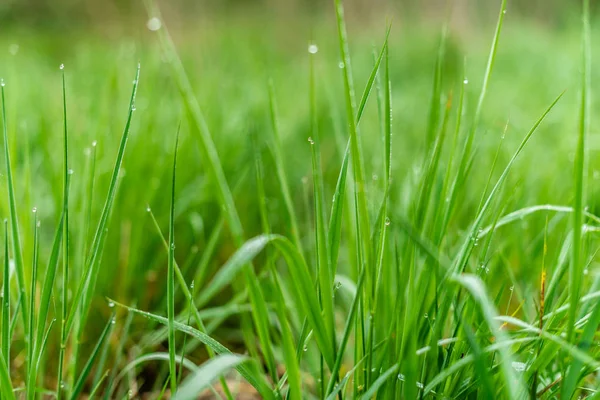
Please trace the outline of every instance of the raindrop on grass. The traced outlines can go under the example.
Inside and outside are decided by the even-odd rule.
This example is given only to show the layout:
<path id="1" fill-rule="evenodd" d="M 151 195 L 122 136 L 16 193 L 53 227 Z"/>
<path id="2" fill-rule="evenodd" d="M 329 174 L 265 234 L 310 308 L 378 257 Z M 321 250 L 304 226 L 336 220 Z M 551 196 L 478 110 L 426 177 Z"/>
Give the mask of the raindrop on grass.
<path id="1" fill-rule="evenodd" d="M 511 364 L 513 369 L 518 372 L 522 372 L 526 370 L 526 364 L 522 362 L 512 362 Z"/>
<path id="2" fill-rule="evenodd" d="M 469 81 L 466 77 L 463 82 L 464 85 L 465 83 L 465 85 L 469 83 Z"/>
<path id="3" fill-rule="evenodd" d="M 0 86 L 2 87 L 6 86 L 5 85 L 4 79 L 0 79 Z"/>
<path id="4" fill-rule="evenodd" d="M 69 175 L 73 175 L 74 174 L 74 170 L 73 169 L 69 169 L 68 172 Z"/>
<path id="5" fill-rule="evenodd" d="M 37 213 L 37 207 L 33 207 L 32 210 L 33 213 Z"/>
<path id="6" fill-rule="evenodd" d="M 309 136 L 308 141 L 311 145 L 314 145 L 315 142 L 314 141 L 311 136 L 310 138 Z"/>
<path id="7" fill-rule="evenodd" d="M 94 140 L 91 145 L 93 146 L 91 147 L 96 147 L 97 143 L 97 142 L 98 141 Z"/>
<path id="8" fill-rule="evenodd" d="M 151 207 L 148 205 L 146 208 L 147 213 L 148 212 L 151 212 Z"/>
<path id="9" fill-rule="evenodd" d="M 155 17 L 153 17 L 148 20 L 146 24 L 147 28 L 151 31 L 157 31 L 161 28 L 162 24 L 161 20 L 159 18 Z"/>
<path id="10" fill-rule="evenodd" d="M 108 305 L 109 308 L 113 308 L 115 305 L 116 304 L 112 301 L 110 301 L 109 300 Z"/>
<path id="11" fill-rule="evenodd" d="M 388 226 L 391 224 L 391 219 L 390 221 L 389 217 L 386 217 L 385 221 L 385 225 Z"/>
<path id="12" fill-rule="evenodd" d="M 64 64 L 60 64 L 59 68 L 61 69 L 59 70 L 64 70 L 65 66 L 64 68 Z"/>
<path id="13" fill-rule="evenodd" d="M 311 54 L 316 54 L 318 51 L 318 46 L 315 44 L 310 44 L 308 47 L 308 52 Z"/>
<path id="14" fill-rule="evenodd" d="M 344 62 L 339 62 L 338 66 L 340 69 L 344 69 L 345 65 Z"/>

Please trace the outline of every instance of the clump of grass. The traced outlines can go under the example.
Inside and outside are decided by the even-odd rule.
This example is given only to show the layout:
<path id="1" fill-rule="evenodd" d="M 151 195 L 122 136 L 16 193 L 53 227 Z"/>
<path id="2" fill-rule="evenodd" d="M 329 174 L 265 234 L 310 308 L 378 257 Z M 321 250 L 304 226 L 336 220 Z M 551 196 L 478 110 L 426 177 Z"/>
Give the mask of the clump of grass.
<path id="1" fill-rule="evenodd" d="M 147 175 L 142 182 L 128 181 L 124 171 L 143 164 L 140 152 L 125 164 L 128 141 L 144 140 L 133 149 L 150 145 L 143 129 L 131 136 L 132 127 L 145 121 L 134 117 L 140 81 L 139 63 L 133 82 L 125 126 L 116 146 L 116 162 L 96 164 L 96 142 L 91 146 L 81 178 L 71 171 L 82 161 L 74 150 L 72 115 L 65 69 L 62 73 L 62 157 L 58 217 L 47 255 L 43 225 L 38 224 L 41 208 L 34 210 L 30 228 L 19 222 L 19 189 L 13 140 L 19 136 L 9 134 L 4 83 L 1 88 L 6 187 L 0 340 L 0 392 L 2 398 L 81 397 L 125 398 L 148 390 L 157 398 L 191 399 L 206 391 L 230 399 L 238 397 L 238 379 L 246 381 L 260 398 L 507 398 L 596 396 L 599 349 L 593 343 L 600 320 L 600 309 L 594 302 L 600 292 L 600 278 L 583 279 L 594 259 L 592 234 L 600 229 L 600 219 L 586 209 L 590 104 L 590 37 L 588 0 L 583 0 L 583 67 L 572 207 L 538 203 L 533 193 L 523 208 L 514 199 L 511 178 L 528 172 L 520 164 L 540 142 L 534 137 L 561 106 L 559 93 L 537 116 L 528 116 L 530 126 L 516 142 L 503 139 L 510 123 L 499 130 L 485 124 L 508 4 L 502 0 L 475 107 L 472 113 L 465 70 L 453 77 L 445 70 L 451 50 L 449 25 L 443 26 L 431 81 L 431 96 L 420 140 L 406 140 L 402 123 L 397 121 L 396 84 L 393 63 L 393 28 L 388 26 L 369 66 L 354 74 L 342 0 L 334 0 L 339 89 L 328 74 L 318 46 L 311 42 L 301 91 L 294 92 L 294 101 L 308 104 L 299 129 L 306 156 L 296 165 L 292 156 L 301 151 L 290 144 L 276 94 L 279 82 L 272 76 L 257 78 L 267 100 L 259 113 L 250 115 L 265 124 L 247 126 L 250 162 L 235 163 L 222 148 L 186 68 L 165 26 L 157 30 L 162 52 L 172 80 L 169 84 L 181 122 L 172 155 L 163 142 L 153 161 L 160 166 L 151 206 L 127 208 L 127 199 L 119 199 L 119 187 L 130 194 L 150 184 Z M 519 236 L 518 224 L 533 221 L 540 212 L 546 215 L 543 231 L 532 239 Z M 313 198 L 302 211 L 292 172 L 306 170 L 305 196 Z M 539 270 L 534 283 L 516 277 L 516 263 Z M 131 286 L 113 277 L 111 284 L 125 289 L 108 291 L 109 259 Z M 128 253 L 136 248 L 136 240 L 158 250 L 150 257 Z M 112 234 L 122 239 L 116 259 L 105 248 Z M 102 208 L 94 212 L 95 192 L 107 189 Z M 367 82 L 358 101 L 354 90 L 359 76 Z M 178 243 L 201 242 L 202 250 L 192 251 Z M 189 211 L 199 195 L 202 216 Z M 150 17 L 162 19 L 156 7 L 148 2 Z M 339 95 L 323 101 L 323 86 Z M 209 237 L 203 237 L 205 221 L 213 221 Z M 499 134 L 500 140 L 482 135 L 485 128 Z M 97 316 L 107 318 L 101 329 L 94 329 Z M 191 169 L 198 157 L 204 174 Z M 109 177 L 97 187 L 97 174 Z M 158 92 L 150 92 L 149 99 L 159 101 Z M 159 277 L 144 281 L 148 271 Z M 197 173 L 208 182 L 198 184 Z"/>

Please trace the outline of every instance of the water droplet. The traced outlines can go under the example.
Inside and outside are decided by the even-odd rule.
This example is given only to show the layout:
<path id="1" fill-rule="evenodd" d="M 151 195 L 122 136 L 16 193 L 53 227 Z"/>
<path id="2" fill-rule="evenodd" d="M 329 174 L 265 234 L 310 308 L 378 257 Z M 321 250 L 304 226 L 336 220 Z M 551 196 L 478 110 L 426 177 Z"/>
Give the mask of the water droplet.
<path id="1" fill-rule="evenodd" d="M 115 305 L 116 304 L 112 301 L 110 301 L 109 300 L 108 305 L 109 308 L 113 308 Z"/>
<path id="2" fill-rule="evenodd" d="M 133 80 L 132 83 L 133 85 L 134 83 L 134 85 L 138 83 L 138 81 L 137 80 Z"/>
<path id="3" fill-rule="evenodd" d="M 68 172 L 69 175 L 73 175 L 74 174 L 74 170 L 73 169 L 69 169 Z"/>
<path id="4" fill-rule="evenodd" d="M 424 316 L 425 319 L 428 319 L 429 318 L 428 313 L 425 313 Z"/>
<path id="5" fill-rule="evenodd" d="M 4 79 L 0 79 L 0 86 L 3 87 L 5 86 L 5 83 Z"/>
<path id="6" fill-rule="evenodd" d="M 391 224 L 391 221 L 388 216 L 387 218 L 386 216 L 385 221 L 385 225 L 388 226 Z"/>
<path id="7" fill-rule="evenodd" d="M 512 287 L 511 285 L 509 289 L 511 292 L 514 291 L 514 285 Z"/>
<path id="8" fill-rule="evenodd" d="M 32 210 L 33 213 L 37 213 L 37 207 L 33 207 Z"/>
<path id="9" fill-rule="evenodd" d="M 19 49 L 19 45 L 15 43 L 9 45 L 9 53 L 14 56 L 15 55 L 18 53 Z"/>
<path id="10" fill-rule="evenodd" d="M 134 111 L 136 111 L 136 106 L 134 105 L 132 105 L 131 109 L 132 113 Z"/>
<path id="11" fill-rule="evenodd" d="M 116 320 L 114 317 L 111 321 L 111 324 L 114 324 L 112 325 L 116 324 Z"/>
<path id="12" fill-rule="evenodd" d="M 318 51 L 318 46 L 315 44 L 310 44 L 308 47 L 308 52 L 311 54 L 316 54 Z"/>
<path id="13" fill-rule="evenodd" d="M 194 281 L 192 281 L 190 285 L 190 289 L 194 289 Z"/>
<path id="14" fill-rule="evenodd" d="M 175 245 L 173 242 L 170 247 L 170 248 L 174 250 L 176 246 Z"/>
<path id="15" fill-rule="evenodd" d="M 522 362 L 517 362 L 515 361 L 511 363 L 511 365 L 514 370 L 518 372 L 522 372 L 526 370 L 527 365 L 526 364 Z"/>
<path id="16" fill-rule="evenodd" d="M 65 66 L 64 68 L 64 64 L 60 64 L 59 68 L 61 69 L 59 70 L 64 70 Z"/>
<path id="17" fill-rule="evenodd" d="M 303 347 L 303 351 L 306 352 L 308 351 L 308 347 L 306 345 Z"/>
<path id="18" fill-rule="evenodd" d="M 371 371 L 372 372 L 376 372 L 376 368 L 372 368 Z"/>
<path id="19" fill-rule="evenodd" d="M 96 147 L 97 143 L 97 142 L 98 141 L 94 140 L 91 145 L 93 146 L 91 147 Z"/>
<path id="20" fill-rule="evenodd" d="M 503 10 L 503 14 L 506 14 L 507 10 Z"/>
<path id="21" fill-rule="evenodd" d="M 345 66 L 344 62 L 340 61 L 338 65 L 338 66 L 340 69 L 344 69 L 345 67 Z"/>
<path id="22" fill-rule="evenodd" d="M 309 136 L 308 141 L 311 145 L 314 145 L 315 142 L 314 141 L 311 136 L 310 138 Z"/>
<path id="23" fill-rule="evenodd" d="M 41 225 L 41 221 L 37 221 L 36 227 L 37 225 L 38 229 Z"/>
<path id="24" fill-rule="evenodd" d="M 377 174 L 373 174 L 372 176 L 372 180 L 377 181 L 379 178 Z"/>
<path id="25" fill-rule="evenodd" d="M 463 85 L 464 83 L 465 85 L 469 83 L 469 81 L 466 77 L 463 81 Z"/>
<path id="26" fill-rule="evenodd" d="M 156 31 L 160 29 L 162 25 L 162 23 L 160 19 L 156 17 L 153 17 L 148 20 L 146 25 L 149 30 L 152 31 Z"/>
<path id="27" fill-rule="evenodd" d="M 587 268 L 583 270 L 583 274 L 586 275 L 588 275 L 589 271 Z"/>
<path id="28" fill-rule="evenodd" d="M 65 383 L 61 381 L 60 386 L 61 389 L 64 389 L 65 387 Z"/>
<path id="29" fill-rule="evenodd" d="M 151 207 L 148 205 L 146 208 L 147 213 L 148 212 L 151 212 Z"/>

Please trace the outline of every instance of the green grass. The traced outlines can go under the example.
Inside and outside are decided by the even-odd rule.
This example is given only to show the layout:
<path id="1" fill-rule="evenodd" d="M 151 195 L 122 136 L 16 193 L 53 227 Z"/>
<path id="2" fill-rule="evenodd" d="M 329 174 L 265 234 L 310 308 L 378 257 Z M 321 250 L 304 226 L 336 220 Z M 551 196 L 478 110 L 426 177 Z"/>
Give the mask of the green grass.
<path id="1" fill-rule="evenodd" d="M 325 17 L 282 26 L 270 20 L 220 21 L 193 31 L 181 30 L 148 1 L 148 16 L 164 21 L 157 33 L 142 29 L 112 44 L 85 35 L 80 38 L 26 36 L 0 66 L 4 165 L 0 204 L 5 220 L 0 331 L 0 394 L 2 398 L 129 398 L 149 394 L 154 398 L 194 399 L 202 391 L 230 400 L 249 390 L 266 399 L 423 398 L 598 398 L 600 355 L 598 341 L 600 281 L 597 261 L 600 204 L 597 200 L 598 163 L 595 156 L 593 84 L 600 75 L 592 67 L 592 44 L 597 36 L 587 0 L 582 0 L 583 23 L 567 25 L 559 32 L 511 15 L 510 2 L 499 1 L 496 29 L 460 27 L 450 21 L 420 25 L 400 19 L 389 25 L 384 14 L 369 29 L 344 15 L 342 0 L 333 0 Z M 0 32 L 0 50 L 17 40 L 17 31 Z"/>

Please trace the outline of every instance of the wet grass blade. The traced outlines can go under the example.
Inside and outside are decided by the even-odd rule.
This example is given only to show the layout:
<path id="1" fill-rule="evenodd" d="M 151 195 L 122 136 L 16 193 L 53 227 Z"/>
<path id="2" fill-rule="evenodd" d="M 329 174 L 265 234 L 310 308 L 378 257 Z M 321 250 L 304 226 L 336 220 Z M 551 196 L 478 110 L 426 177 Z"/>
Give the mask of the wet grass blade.
<path id="1" fill-rule="evenodd" d="M 174 234 L 175 232 L 174 225 L 175 189 L 176 175 L 177 151 L 179 138 L 179 129 L 178 127 L 175 142 L 173 161 L 171 189 L 169 217 L 169 239 L 168 260 L 167 283 L 167 296 L 168 334 L 169 364 L 169 376 L 171 393 L 174 394 L 177 392 L 177 372 L 175 360 L 176 356 L 175 331 L 174 325 L 175 313 L 174 302 L 175 304 L 175 275 L 174 271 L 175 255 L 175 239 Z"/>
<path id="2" fill-rule="evenodd" d="M 8 367 L 3 354 L 0 354 L 0 394 L 2 394 L 2 398 L 8 400 L 15 400 L 16 398 L 14 394 L 10 375 Z"/>
<path id="3" fill-rule="evenodd" d="M 251 385 L 255 387 L 262 397 L 269 400 L 274 400 L 273 390 L 268 385 L 262 373 L 254 369 L 244 365 L 238 365 L 236 368 L 240 373 Z M 208 335 L 188 326 L 175 321 L 173 325 L 178 331 L 185 333 L 191 336 L 210 347 L 216 354 L 233 354 L 230 350 Z M 137 314 L 156 322 L 160 323 L 166 326 L 169 324 L 168 319 L 157 315 L 136 309 L 119 303 L 113 300 L 112 301 L 117 305 Z"/>
<path id="4" fill-rule="evenodd" d="M 28 312 L 27 307 L 28 305 L 26 293 L 24 273 L 24 264 L 23 260 L 22 249 L 19 232 L 19 225 L 16 206 L 16 199 L 13 180 L 13 174 L 11 165 L 6 112 L 5 87 L 4 81 L 2 81 L 0 88 L 2 104 L 3 132 L 3 138 L 6 174 L 6 180 L 9 204 L 10 225 L 12 236 L 12 245 L 13 255 L 17 277 L 18 290 L 19 294 L 22 298 L 20 305 L 20 309 L 26 337 L 28 334 Z"/>
<path id="5" fill-rule="evenodd" d="M 208 361 L 183 382 L 179 392 L 172 398 L 175 400 L 192 400 L 197 398 L 199 394 L 215 380 L 223 374 L 248 360 L 246 357 L 230 354 L 223 354 Z"/>
<path id="6" fill-rule="evenodd" d="M 589 94 L 591 85 L 590 80 L 590 71 L 591 67 L 590 54 L 589 0 L 583 0 L 583 20 L 582 39 L 583 43 L 581 87 L 580 91 L 580 105 L 578 137 L 574 163 L 574 190 L 573 217 L 572 221 L 573 227 L 573 240 L 571 248 L 571 262 L 569 270 L 569 297 L 571 301 L 571 307 L 568 314 L 567 329 L 567 341 L 574 342 L 574 336 L 575 320 L 577 316 L 577 306 L 578 302 L 573 300 L 579 298 L 581 289 L 582 265 L 581 255 L 582 249 L 582 242 L 583 212 L 586 192 L 585 181 L 587 163 L 586 158 L 587 153 L 586 144 L 589 128 Z"/>
<path id="7" fill-rule="evenodd" d="M 79 309 L 84 292 L 93 292 L 94 288 L 88 287 L 89 278 L 97 275 L 100 264 L 103 243 L 107 234 L 108 221 L 110 216 L 116 195 L 117 185 L 124 157 L 126 147 L 129 136 L 133 114 L 136 108 L 135 103 L 140 73 L 140 65 L 138 64 L 132 89 L 125 127 L 121 139 L 117 155 L 111 177 L 107 195 L 90 249 L 90 253 L 86 264 L 84 273 L 80 281 L 76 292 L 72 299 L 70 310 L 66 324 L 66 331 L 69 333 L 73 325 L 75 316 Z"/>

